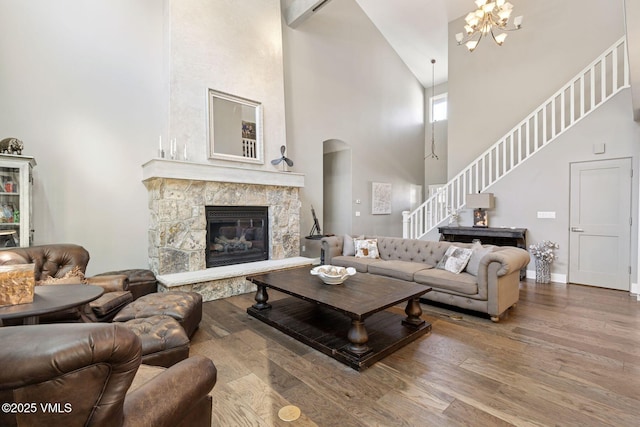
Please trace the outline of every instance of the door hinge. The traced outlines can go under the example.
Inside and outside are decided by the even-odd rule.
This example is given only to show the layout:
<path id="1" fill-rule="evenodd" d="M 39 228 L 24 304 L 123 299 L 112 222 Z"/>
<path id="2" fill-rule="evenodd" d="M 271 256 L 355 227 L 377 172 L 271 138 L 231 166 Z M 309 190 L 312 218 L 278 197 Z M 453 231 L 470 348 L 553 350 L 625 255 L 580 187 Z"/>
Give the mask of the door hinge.
<path id="1" fill-rule="evenodd" d="M 631 274 L 631 266 L 629 266 L 628 269 L 628 273 Z"/>

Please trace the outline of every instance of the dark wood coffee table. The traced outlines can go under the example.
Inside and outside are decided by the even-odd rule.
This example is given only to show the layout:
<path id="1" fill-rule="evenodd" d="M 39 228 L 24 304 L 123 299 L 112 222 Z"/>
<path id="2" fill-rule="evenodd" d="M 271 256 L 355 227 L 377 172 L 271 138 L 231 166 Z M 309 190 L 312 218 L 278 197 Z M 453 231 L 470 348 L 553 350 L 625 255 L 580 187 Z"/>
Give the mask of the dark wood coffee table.
<path id="1" fill-rule="evenodd" d="M 249 314 L 329 356 L 358 370 L 364 369 L 410 342 L 431 331 L 431 324 L 420 318 L 422 312 L 419 301 L 420 296 L 432 289 L 426 286 L 382 276 L 359 273 L 350 277 L 341 285 L 325 285 L 319 277 L 311 275 L 309 266 L 246 277 L 258 287 L 255 297 L 256 303 L 246 310 Z M 267 287 L 293 296 L 268 302 Z M 385 310 L 407 300 L 405 316 Z"/>

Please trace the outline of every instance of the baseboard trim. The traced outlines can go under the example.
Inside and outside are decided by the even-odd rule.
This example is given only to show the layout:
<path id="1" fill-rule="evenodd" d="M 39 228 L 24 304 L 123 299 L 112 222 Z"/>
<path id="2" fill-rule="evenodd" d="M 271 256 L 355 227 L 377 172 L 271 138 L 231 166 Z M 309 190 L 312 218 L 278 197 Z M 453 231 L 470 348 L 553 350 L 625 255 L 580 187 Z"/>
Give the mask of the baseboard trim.
<path id="1" fill-rule="evenodd" d="M 551 273 L 551 282 L 558 283 L 566 284 L 567 282 L 567 274 Z M 536 274 L 535 270 L 527 270 L 526 274 L 526 278 L 535 280 L 536 276 Z"/>

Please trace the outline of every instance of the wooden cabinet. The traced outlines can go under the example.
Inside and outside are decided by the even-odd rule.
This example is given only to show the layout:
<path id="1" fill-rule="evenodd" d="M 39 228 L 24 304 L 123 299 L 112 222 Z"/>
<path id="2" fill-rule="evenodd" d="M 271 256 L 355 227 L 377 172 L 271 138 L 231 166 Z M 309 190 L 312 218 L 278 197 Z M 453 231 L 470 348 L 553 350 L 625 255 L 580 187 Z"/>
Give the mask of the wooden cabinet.
<path id="1" fill-rule="evenodd" d="M 18 155 L 0 154 L 0 247 L 18 246 L 25 247 L 30 246 L 32 239 L 32 186 L 33 182 L 32 169 L 36 164 L 34 157 Z"/>

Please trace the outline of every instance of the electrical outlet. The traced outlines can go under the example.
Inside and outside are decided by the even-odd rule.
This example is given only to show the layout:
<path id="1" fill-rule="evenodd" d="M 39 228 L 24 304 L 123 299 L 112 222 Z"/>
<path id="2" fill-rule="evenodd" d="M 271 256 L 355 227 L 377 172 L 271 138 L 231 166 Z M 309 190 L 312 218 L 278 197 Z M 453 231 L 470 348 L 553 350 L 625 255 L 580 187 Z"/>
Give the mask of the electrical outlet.
<path id="1" fill-rule="evenodd" d="M 361 214 L 360 211 L 355 211 L 355 215 L 356 217 L 360 217 Z"/>

